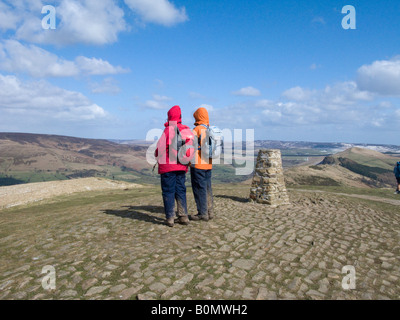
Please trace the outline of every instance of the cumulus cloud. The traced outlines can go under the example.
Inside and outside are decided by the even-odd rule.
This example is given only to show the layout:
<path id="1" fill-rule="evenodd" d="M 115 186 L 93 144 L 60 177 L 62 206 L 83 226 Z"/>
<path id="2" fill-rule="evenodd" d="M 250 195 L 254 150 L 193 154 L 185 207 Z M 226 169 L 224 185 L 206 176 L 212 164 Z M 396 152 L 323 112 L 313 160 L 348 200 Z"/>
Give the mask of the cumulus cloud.
<path id="1" fill-rule="evenodd" d="M 0 43 L 0 69 L 4 71 L 16 73 L 24 73 L 32 76 L 41 78 L 46 77 L 66 77 L 82 75 L 106 75 L 124 73 L 130 71 L 118 66 L 113 66 L 108 62 L 101 59 L 93 58 L 89 58 L 81 56 L 72 61 L 67 60 L 60 58 L 56 55 L 34 45 L 28 45 L 26 46 L 15 40 L 6 40 Z"/>
<path id="2" fill-rule="evenodd" d="M 338 83 L 332 86 L 327 86 L 323 91 L 315 93 L 326 103 L 331 103 L 337 105 L 353 105 L 359 101 L 372 101 L 374 98 L 374 94 L 368 91 L 360 89 L 357 83 L 353 81 L 344 82 Z"/>
<path id="3" fill-rule="evenodd" d="M 169 108 L 170 106 L 166 103 L 173 100 L 173 98 L 156 94 L 155 93 L 152 100 L 147 100 L 143 105 L 144 108 L 155 110 L 164 110 Z"/>
<path id="4" fill-rule="evenodd" d="M 16 12 L 12 10 L 12 8 L 8 5 L 6 3 L 0 2 L 0 30 L 6 31 L 9 30 L 15 30 L 19 21 L 19 18 Z"/>
<path id="5" fill-rule="evenodd" d="M 376 61 L 369 65 L 365 65 L 358 69 L 358 74 L 357 83 L 360 89 L 379 94 L 383 96 L 400 96 L 400 55 L 390 60 L 386 60 Z"/>
<path id="6" fill-rule="evenodd" d="M 383 126 L 389 118 L 391 106 L 387 103 L 383 102 L 375 102 L 375 95 L 367 91 L 363 91 L 359 89 L 356 82 L 349 81 L 327 86 L 320 90 L 311 90 L 300 87 L 296 87 L 289 89 L 282 93 L 282 101 L 261 100 L 256 102 L 254 106 L 263 110 L 261 113 L 265 123 L 272 124 L 279 126 L 286 126 L 325 125 L 372 126 L 376 127 Z M 382 111 L 383 109 L 387 111 L 386 116 Z"/>
<path id="7" fill-rule="evenodd" d="M 264 99 L 262 100 L 260 100 L 255 103 L 255 107 L 260 108 L 268 108 L 275 105 L 275 102 L 270 100 Z"/>
<path id="8" fill-rule="evenodd" d="M 187 21 L 188 19 L 185 8 L 176 8 L 174 4 L 167 0 L 125 0 L 125 2 L 131 10 L 138 14 L 143 22 L 148 23 L 154 23 L 166 26 L 171 26 Z"/>
<path id="9" fill-rule="evenodd" d="M 20 0 L 18 1 L 9 1 L 9 5 L 13 10 L 13 12 L 18 12 L 18 21 L 16 29 L 16 38 L 22 40 L 42 44 L 66 45 L 80 43 L 100 45 L 113 43 L 117 41 L 119 33 L 129 29 L 124 17 L 124 11 L 120 8 L 115 0 L 105 0 L 101 1 L 93 0 L 57 0 L 52 3 L 56 7 L 57 17 L 57 30 L 43 30 L 41 20 L 44 16 L 40 15 L 42 7 L 48 4 L 40 0 Z"/>
<path id="10" fill-rule="evenodd" d="M 200 105 L 197 109 L 196 107 L 196 111 L 198 108 L 204 108 L 209 112 L 213 112 L 215 110 L 214 106 L 207 104 L 204 104 Z"/>
<path id="11" fill-rule="evenodd" d="M 327 85 L 321 89 L 310 89 L 299 86 L 290 88 L 282 93 L 280 99 L 275 100 L 265 99 L 244 101 L 218 109 L 213 115 L 213 123 L 218 123 L 219 126 L 249 128 L 253 128 L 260 132 L 266 133 L 275 139 L 282 139 L 283 135 L 288 139 L 306 139 L 316 141 L 326 140 L 353 139 L 373 139 L 375 134 L 379 130 L 392 130 L 400 125 L 400 111 L 397 104 L 378 93 L 375 86 L 361 86 L 358 81 L 348 81 Z M 389 65 L 392 75 L 398 61 L 393 60 Z M 369 71 L 376 69 L 384 70 L 387 68 L 372 68 L 365 68 Z M 400 83 L 394 76 L 391 80 L 398 84 Z M 361 68 L 360 74 L 365 75 L 365 70 Z"/>
<path id="12" fill-rule="evenodd" d="M 80 71 L 74 62 L 61 59 L 56 55 L 38 47 L 33 45 L 27 46 L 22 45 L 20 42 L 13 40 L 6 40 L 0 44 L 0 69 L 8 72 L 25 73 L 35 77 L 47 77 L 70 76 L 76 76 Z"/>
<path id="13" fill-rule="evenodd" d="M 50 5 L 48 1 L 40 0 L 1 0 L 0 5 L 0 31 L 13 31 L 16 39 L 38 44 L 50 44 L 60 46 L 71 45 L 79 43 L 94 45 L 102 45 L 116 43 L 120 33 L 131 29 L 130 23 L 126 21 L 125 12 L 119 0 L 53 0 L 50 4 L 56 8 L 56 30 L 43 30 L 42 25 L 43 16 L 41 12 L 43 6 Z M 125 0 L 126 5 L 135 13 L 135 22 L 140 22 L 141 24 L 154 23 L 166 26 L 171 26 L 189 20 L 184 7 L 178 8 L 168 0 Z"/>
<path id="14" fill-rule="evenodd" d="M 290 100 L 301 101 L 307 100 L 311 98 L 316 92 L 315 90 L 313 91 L 301 88 L 302 87 L 296 86 L 298 87 L 295 87 L 285 91 L 282 95 L 285 98 Z"/>
<path id="15" fill-rule="evenodd" d="M 257 89 L 253 87 L 249 86 L 250 87 L 246 87 L 232 93 L 233 95 L 240 96 L 246 96 L 251 97 L 260 96 L 261 94 L 261 92 Z"/>
<path id="16" fill-rule="evenodd" d="M 15 76 L 8 76 L 0 75 L 0 109 L 3 115 L 19 115 L 19 123 L 23 123 L 31 118 L 46 120 L 47 119 L 61 119 L 64 121 L 79 121 L 92 120 L 106 117 L 107 114 L 105 110 L 92 102 L 81 93 L 70 91 L 54 86 L 43 80 L 30 82 L 26 82 L 22 81 Z"/>
<path id="17" fill-rule="evenodd" d="M 113 78 L 107 78 L 100 82 L 94 82 L 89 84 L 92 93 L 97 94 L 108 94 L 115 95 L 121 92 L 121 90 L 118 86 L 116 82 Z"/>
<path id="18" fill-rule="evenodd" d="M 262 112 L 262 113 L 265 117 L 271 121 L 271 122 L 278 123 L 281 121 L 282 117 L 282 112 L 280 111 L 275 111 L 267 109 Z"/>
<path id="19" fill-rule="evenodd" d="M 168 105 L 166 103 L 158 101 L 152 100 L 147 100 L 144 104 L 143 106 L 148 109 L 159 110 L 161 110 L 168 109 Z"/>
<path id="20" fill-rule="evenodd" d="M 90 75 L 98 75 L 117 74 L 126 73 L 130 71 L 119 66 L 113 66 L 107 61 L 101 59 L 95 58 L 89 58 L 82 56 L 80 56 L 75 59 L 75 62 L 79 69 L 83 74 Z"/>
<path id="21" fill-rule="evenodd" d="M 156 94 L 152 96 L 154 97 L 153 98 L 155 101 L 162 102 L 172 101 L 173 99 L 173 98 L 166 96 L 164 96 Z"/>

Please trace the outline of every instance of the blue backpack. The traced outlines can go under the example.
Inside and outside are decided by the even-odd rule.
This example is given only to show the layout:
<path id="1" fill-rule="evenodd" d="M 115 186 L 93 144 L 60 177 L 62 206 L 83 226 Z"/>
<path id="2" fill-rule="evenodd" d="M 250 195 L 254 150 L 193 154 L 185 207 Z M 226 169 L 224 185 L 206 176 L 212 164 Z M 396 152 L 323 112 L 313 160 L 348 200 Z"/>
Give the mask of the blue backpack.
<path id="1" fill-rule="evenodd" d="M 397 164 L 395 168 L 394 169 L 394 173 L 396 177 L 396 178 L 400 178 L 400 162 L 397 162 Z"/>
<path id="2" fill-rule="evenodd" d="M 205 144 L 202 149 L 201 144 L 201 139 L 199 136 L 199 147 L 202 151 L 203 154 L 207 157 L 211 159 L 216 159 L 220 157 L 222 153 L 223 147 L 223 134 L 222 130 L 215 126 L 209 126 L 202 124 L 201 126 L 205 127 L 207 129 L 206 132 L 206 139 L 204 140 Z"/>

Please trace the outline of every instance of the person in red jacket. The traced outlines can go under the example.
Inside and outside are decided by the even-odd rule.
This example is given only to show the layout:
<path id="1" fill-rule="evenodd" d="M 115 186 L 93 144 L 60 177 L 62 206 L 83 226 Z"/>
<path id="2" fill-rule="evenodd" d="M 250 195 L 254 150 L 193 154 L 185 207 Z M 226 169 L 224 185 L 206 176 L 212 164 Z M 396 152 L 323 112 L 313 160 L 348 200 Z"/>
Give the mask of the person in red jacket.
<path id="1" fill-rule="evenodd" d="M 161 176 L 161 184 L 164 207 L 168 227 L 173 227 L 176 218 L 175 209 L 175 201 L 177 202 L 178 222 L 184 225 L 189 224 L 186 195 L 186 175 L 190 161 L 194 154 L 194 150 L 193 146 L 194 136 L 190 128 L 182 124 L 182 118 L 180 106 L 175 106 L 168 111 L 168 120 L 165 124 L 166 128 L 163 133 L 157 144 L 157 148 L 155 154 L 158 164 L 158 172 Z"/>

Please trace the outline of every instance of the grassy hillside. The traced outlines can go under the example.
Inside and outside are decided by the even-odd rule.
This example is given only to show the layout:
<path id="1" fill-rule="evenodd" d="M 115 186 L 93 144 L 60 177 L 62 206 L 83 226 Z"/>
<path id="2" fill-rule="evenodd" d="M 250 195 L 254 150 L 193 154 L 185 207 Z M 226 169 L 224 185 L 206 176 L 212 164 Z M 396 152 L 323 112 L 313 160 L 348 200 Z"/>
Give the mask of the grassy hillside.
<path id="1" fill-rule="evenodd" d="M 146 156 L 148 146 L 144 145 L 119 144 L 105 140 L 98 140 L 59 136 L 10 133 L 0 133 L 0 186 L 27 183 L 41 182 L 81 178 L 100 177 L 116 180 L 144 184 L 159 184 L 159 178 L 157 171 L 153 172 L 152 167 L 147 161 Z M 213 172 L 215 183 L 242 182 L 249 177 L 235 176 L 235 165 L 216 165 Z"/>
<path id="2" fill-rule="evenodd" d="M 332 157 L 337 158 L 343 158 L 351 160 L 361 165 L 377 168 L 386 169 L 392 171 L 394 166 L 399 159 L 395 157 L 388 155 L 375 151 L 367 149 L 359 148 L 352 148 L 337 154 Z"/>
<path id="3" fill-rule="evenodd" d="M 140 183 L 154 180 L 151 175 L 150 166 L 146 160 L 146 154 L 147 148 L 142 146 L 122 145 L 105 140 L 84 139 L 71 137 L 10 133 L 0 133 L 0 185 L 7 185 L 21 183 L 25 183 L 93 177 L 102 177 Z"/>
<path id="4" fill-rule="evenodd" d="M 395 179 L 393 173 L 393 168 L 398 160 L 398 158 L 375 151 L 361 148 L 352 148 L 331 156 L 325 157 L 321 164 L 312 166 L 299 167 L 287 170 L 287 180 L 289 185 L 294 186 L 298 185 L 335 186 L 370 187 L 395 187 Z"/>

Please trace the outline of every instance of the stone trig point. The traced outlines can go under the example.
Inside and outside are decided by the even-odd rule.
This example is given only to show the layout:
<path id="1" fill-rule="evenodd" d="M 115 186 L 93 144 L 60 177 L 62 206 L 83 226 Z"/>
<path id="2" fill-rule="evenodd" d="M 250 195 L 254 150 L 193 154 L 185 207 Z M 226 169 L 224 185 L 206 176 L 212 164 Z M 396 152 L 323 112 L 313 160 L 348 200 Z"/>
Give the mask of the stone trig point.
<path id="1" fill-rule="evenodd" d="M 251 201 L 255 201 L 255 202 L 269 205 L 275 207 L 282 205 L 286 205 L 290 204 L 289 198 L 287 192 L 284 179 L 281 155 L 281 150 L 260 150 L 258 156 L 250 196 Z"/>

